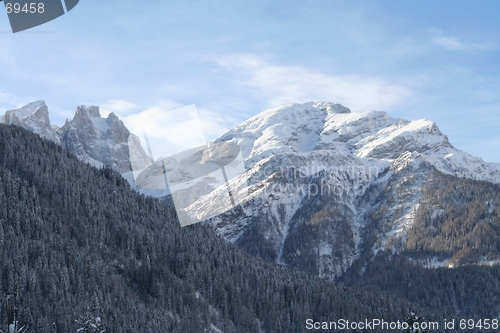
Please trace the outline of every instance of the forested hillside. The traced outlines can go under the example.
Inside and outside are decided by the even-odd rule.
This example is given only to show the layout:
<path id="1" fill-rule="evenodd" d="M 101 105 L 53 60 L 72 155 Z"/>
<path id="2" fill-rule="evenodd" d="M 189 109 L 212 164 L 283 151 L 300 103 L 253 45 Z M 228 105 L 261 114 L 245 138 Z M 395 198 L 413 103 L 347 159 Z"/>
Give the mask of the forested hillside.
<path id="1" fill-rule="evenodd" d="M 134 192 L 120 175 L 109 169 L 97 169 L 83 163 L 59 146 L 18 127 L 0 125 L 0 258 L 2 265 L 0 282 L 1 298 L 18 291 L 19 320 L 33 322 L 33 332 L 75 332 L 78 326 L 74 321 L 82 316 L 100 317 L 109 332 L 216 332 L 218 328 L 224 332 L 305 332 L 305 319 L 322 320 L 380 318 L 395 320 L 403 318 L 410 305 L 391 297 L 335 286 L 318 278 L 281 268 L 250 256 L 219 238 L 210 228 L 198 224 L 181 229 L 172 209 L 159 200 L 145 197 Z M 6 310 L 0 306 L 0 324 L 6 324 Z M 420 308 L 420 313 L 432 317 Z"/>
<path id="2" fill-rule="evenodd" d="M 429 309 L 434 309 L 455 318 L 472 318 L 477 320 L 487 318 L 498 318 L 500 313 L 500 267 L 475 266 L 468 266 L 456 268 L 426 268 L 411 262 L 404 256 L 385 253 L 377 256 L 363 268 L 363 273 L 359 274 L 360 267 L 355 265 L 342 277 L 342 281 L 347 285 L 374 292 L 383 291 L 401 299 L 417 303 Z"/>
<path id="3" fill-rule="evenodd" d="M 373 291 L 383 291 L 403 299 L 458 316 L 476 318 L 497 318 L 500 313 L 500 186 L 486 182 L 455 177 L 432 171 L 420 189 L 422 196 L 418 206 L 415 210 L 413 224 L 406 234 L 406 239 L 395 238 L 386 244 L 386 248 L 373 257 L 373 245 L 380 230 L 384 228 L 384 212 L 395 196 L 389 189 L 392 183 L 383 190 L 374 189 L 371 193 L 378 193 L 370 219 L 367 245 L 360 258 L 339 281 L 343 281 L 346 285 L 361 287 Z M 402 171 L 401 178 L 411 179 L 411 171 Z M 397 188 L 401 194 L 405 192 L 404 185 Z"/>
<path id="4" fill-rule="evenodd" d="M 450 259 L 450 264 L 456 267 L 464 264 L 488 261 L 500 261 L 500 186 L 489 183 L 444 175 L 435 171 L 432 176 L 424 185 L 422 189 L 423 196 L 422 201 L 415 213 L 415 225 L 407 235 L 406 253 L 423 253 Z"/>

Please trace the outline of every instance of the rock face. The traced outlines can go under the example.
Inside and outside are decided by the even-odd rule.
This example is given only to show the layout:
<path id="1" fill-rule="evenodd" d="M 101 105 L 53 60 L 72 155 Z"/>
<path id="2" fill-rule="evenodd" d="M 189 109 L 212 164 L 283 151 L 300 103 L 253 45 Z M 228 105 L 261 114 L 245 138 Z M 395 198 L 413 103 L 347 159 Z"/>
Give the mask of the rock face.
<path id="1" fill-rule="evenodd" d="M 106 118 L 101 118 L 98 106 L 79 106 L 76 111 L 75 115 L 71 121 L 67 121 L 59 131 L 62 146 L 75 154 L 81 159 L 98 166 L 103 165 L 110 167 L 122 173 L 124 173 L 132 171 L 129 150 L 135 150 L 134 158 L 138 158 L 137 163 L 143 167 L 150 164 L 150 159 L 141 147 L 139 139 L 128 130 L 123 123 L 113 112 Z M 129 136 L 132 136 L 131 141 Z"/>
<path id="2" fill-rule="evenodd" d="M 48 108 L 44 101 L 37 101 L 18 109 L 7 111 L 1 120 L 3 124 L 20 126 L 41 136 L 42 137 L 57 143 L 61 142 L 59 136 L 50 124 Z"/>
<path id="3" fill-rule="evenodd" d="M 75 154 L 82 160 L 90 163 L 98 167 L 107 166 L 112 168 L 123 174 L 131 172 L 131 152 L 133 156 L 135 167 L 143 168 L 151 164 L 151 160 L 142 147 L 138 138 L 127 129 L 121 120 L 113 112 L 106 118 L 102 118 L 97 106 L 86 107 L 82 105 L 78 107 L 72 120 L 67 120 L 63 128 L 51 127 L 48 108 L 44 101 L 37 101 L 15 110 L 7 111 L 2 118 L 2 123 L 20 126 L 56 143 Z"/>

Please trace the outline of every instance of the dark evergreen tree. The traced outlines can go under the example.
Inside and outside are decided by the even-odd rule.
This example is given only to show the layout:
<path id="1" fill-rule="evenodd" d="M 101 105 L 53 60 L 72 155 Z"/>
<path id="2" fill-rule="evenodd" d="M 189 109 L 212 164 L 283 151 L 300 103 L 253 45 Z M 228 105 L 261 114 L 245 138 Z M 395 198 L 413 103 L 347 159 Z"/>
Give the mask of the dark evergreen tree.
<path id="1" fill-rule="evenodd" d="M 427 333 L 431 332 L 427 327 L 425 322 L 423 318 L 417 315 L 415 311 L 411 309 L 406 317 L 405 316 L 404 323 L 407 325 L 403 325 L 407 328 L 403 328 L 402 332 L 413 333 Z"/>

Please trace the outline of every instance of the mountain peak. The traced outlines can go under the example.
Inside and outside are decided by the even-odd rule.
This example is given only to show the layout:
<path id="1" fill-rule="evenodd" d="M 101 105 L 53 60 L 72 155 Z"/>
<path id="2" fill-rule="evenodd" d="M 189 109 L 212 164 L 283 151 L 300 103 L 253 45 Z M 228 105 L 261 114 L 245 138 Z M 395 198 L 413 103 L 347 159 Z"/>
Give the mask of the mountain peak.
<path id="1" fill-rule="evenodd" d="M 351 113 L 350 109 L 342 105 L 337 103 L 327 102 L 308 102 L 310 103 L 306 103 L 302 104 L 302 106 L 309 105 L 316 108 L 324 109 L 332 113 Z"/>
<path id="2" fill-rule="evenodd" d="M 42 137 L 50 140 L 59 143 L 59 137 L 52 127 L 50 123 L 48 108 L 44 100 L 40 100 L 28 104 L 18 109 L 10 110 L 6 112 L 2 119 L 2 123 L 6 124 L 19 126 L 38 134 Z"/>
<path id="3" fill-rule="evenodd" d="M 244 156 L 262 156 L 261 152 L 264 151 L 271 153 L 277 149 L 280 150 L 300 151 L 300 152 L 313 150 L 318 142 L 318 137 L 325 123 L 330 118 L 335 115 L 350 114 L 351 112 L 348 108 L 336 103 L 326 102 L 308 102 L 301 104 L 294 103 L 268 109 L 253 117 L 244 122 L 223 136 L 217 141 L 228 141 L 245 133 L 244 136 L 252 141 L 241 142 L 241 148 Z M 251 149 L 259 146 L 257 150 Z"/>
<path id="4" fill-rule="evenodd" d="M 82 105 L 77 107 L 77 109 L 75 113 L 75 118 L 78 116 L 83 116 L 87 118 L 101 118 L 100 112 L 98 106 L 91 106 L 87 107 L 84 105 Z"/>
<path id="5" fill-rule="evenodd" d="M 28 104 L 18 109 L 7 111 L 5 115 L 7 117 L 12 117 L 14 116 L 20 120 L 32 116 L 33 114 L 41 109 L 46 109 L 47 107 L 44 100 L 40 100 Z"/>
<path id="6" fill-rule="evenodd" d="M 282 120 L 287 120 L 287 115 L 291 117 L 295 116 L 306 115 L 315 115 L 320 116 L 324 114 L 346 114 L 351 113 L 350 109 L 342 105 L 337 103 L 327 102 L 316 102 L 313 101 L 309 102 L 300 104 L 296 103 L 287 104 L 273 108 L 268 109 L 259 114 L 251 119 L 260 118 L 266 118 L 271 117 L 275 115 L 282 115 L 286 117 Z"/>
<path id="7" fill-rule="evenodd" d="M 360 159 L 359 163 L 369 163 L 374 159 L 384 163 L 393 161 L 406 152 L 421 154 L 421 158 L 445 173 L 473 179 L 479 179 L 500 184 L 499 168 L 485 162 L 457 149 L 451 145 L 446 135 L 442 133 L 434 121 L 423 119 L 410 121 L 391 117 L 386 112 L 380 111 L 356 112 L 352 113 L 349 109 L 339 104 L 326 102 L 309 102 L 301 104 L 289 104 L 266 110 L 244 122 L 217 140 L 230 142 L 239 145 L 247 166 L 252 167 L 261 160 L 284 154 L 315 154 L 321 151 L 339 153 Z"/>
<path id="8" fill-rule="evenodd" d="M 139 165 L 143 166 L 149 164 L 149 158 L 140 146 L 139 141 L 126 127 L 120 119 L 114 113 L 110 113 L 107 118 L 101 117 L 100 111 L 98 106 L 88 106 L 82 105 L 78 107 L 72 120 L 66 122 L 59 132 L 61 139 L 61 144 L 67 149 L 71 151 L 81 159 L 97 166 L 105 165 L 109 166 L 122 173 L 131 171 L 131 165 L 129 153 L 129 149 L 133 149 L 136 153 Z"/>
<path id="9" fill-rule="evenodd" d="M 108 115 L 107 119 L 114 120 L 119 120 L 119 117 L 113 112 L 112 112 Z"/>

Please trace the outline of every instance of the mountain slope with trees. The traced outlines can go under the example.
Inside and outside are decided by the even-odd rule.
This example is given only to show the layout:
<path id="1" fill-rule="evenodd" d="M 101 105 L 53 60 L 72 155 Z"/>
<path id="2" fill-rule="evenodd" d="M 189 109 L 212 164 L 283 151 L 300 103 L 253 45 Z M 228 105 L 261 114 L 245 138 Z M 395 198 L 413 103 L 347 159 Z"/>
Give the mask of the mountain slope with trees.
<path id="1" fill-rule="evenodd" d="M 248 255 L 222 239 L 206 226 L 198 225 L 180 228 L 173 209 L 160 200 L 143 196 L 131 190 L 129 184 L 117 173 L 108 168 L 100 169 L 85 164 L 59 146 L 18 127 L 0 125 L 0 259 L 1 263 L 0 289 L 4 297 L 18 291 L 19 319 L 32 322 L 34 332 L 69 332 L 77 330 L 75 320 L 83 320 L 87 316 L 100 317 L 108 332 L 207 332 L 220 330 L 227 332 L 304 332 L 306 318 L 327 322 L 339 318 L 362 321 L 366 318 L 402 319 L 411 304 L 382 294 L 366 292 L 333 285 L 321 279 L 276 266 Z M 0 318 L 5 321 L 5 309 L 0 306 Z M 432 317 L 421 308 L 420 313 Z"/>
<path id="2" fill-rule="evenodd" d="M 380 184 L 379 188 L 369 189 L 363 198 L 373 207 L 365 216 L 368 221 L 364 236 L 364 246 L 359 258 L 338 281 L 352 287 L 364 288 L 371 291 L 386 292 L 403 299 L 465 318 L 497 318 L 500 313 L 500 251 L 500 211 L 498 204 L 500 197 L 500 186 L 487 182 L 445 175 L 431 168 L 420 166 L 417 171 L 413 166 L 400 171 L 396 177 L 386 184 Z M 404 237 L 395 236 L 386 240 L 384 247 L 379 247 L 382 242 L 379 235 L 389 231 L 402 213 L 397 211 L 390 214 L 387 208 L 399 200 L 405 201 L 406 196 L 416 192 L 420 193 L 419 203 L 412 215 L 412 223 Z M 417 181 L 415 174 L 424 179 Z M 376 255 L 373 254 L 375 248 L 379 249 Z"/>

